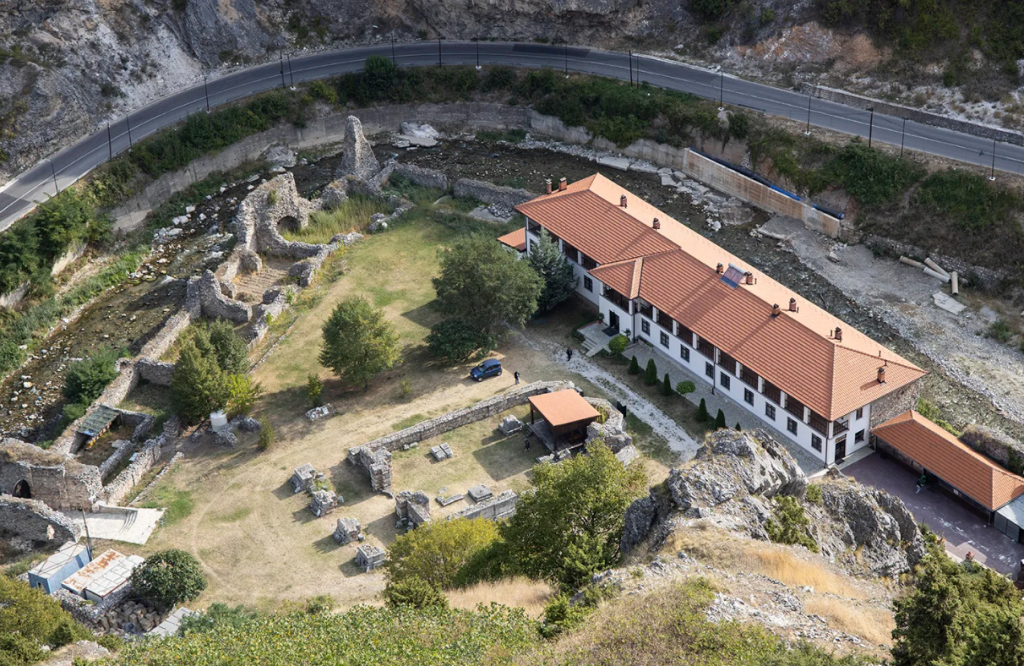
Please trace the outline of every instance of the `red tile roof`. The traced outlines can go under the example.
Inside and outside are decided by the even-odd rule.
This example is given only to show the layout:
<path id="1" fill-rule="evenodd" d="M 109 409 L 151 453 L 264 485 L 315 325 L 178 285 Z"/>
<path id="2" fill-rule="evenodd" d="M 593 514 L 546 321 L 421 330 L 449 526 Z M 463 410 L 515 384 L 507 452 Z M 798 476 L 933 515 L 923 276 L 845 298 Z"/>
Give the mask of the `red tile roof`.
<path id="1" fill-rule="evenodd" d="M 518 251 L 522 252 L 526 250 L 526 232 L 525 227 L 516 230 L 500 237 L 496 240 L 501 243 Z"/>
<path id="2" fill-rule="evenodd" d="M 566 389 L 534 396 L 529 398 L 530 403 L 539 412 L 552 428 L 572 424 L 586 420 L 594 420 L 600 416 L 596 409 L 573 389 Z"/>
<path id="3" fill-rule="evenodd" d="M 601 175 L 596 175 L 520 205 L 517 209 L 601 264 L 590 272 L 609 287 L 633 299 L 639 296 L 824 417 L 833 421 L 925 375 L 924 371 L 744 262 Z M 734 287 L 722 281 L 715 267 L 733 264 L 751 273 L 755 284 Z M 886 382 L 877 382 L 877 369 L 885 365 Z M 797 298 L 797 312 L 788 311 L 790 298 Z M 780 316 L 770 316 L 774 303 L 782 308 Z M 842 342 L 834 339 L 835 328 L 842 328 Z M 653 229 L 654 219 L 660 220 L 660 230 Z M 617 204 L 625 195 L 627 207 Z"/>
<path id="4" fill-rule="evenodd" d="M 873 429 L 874 435 L 920 464 L 928 471 L 935 474 L 990 510 L 996 510 L 1024 493 L 1024 478 L 1013 474 L 961 442 L 951 434 L 914 410 L 899 415 Z"/>

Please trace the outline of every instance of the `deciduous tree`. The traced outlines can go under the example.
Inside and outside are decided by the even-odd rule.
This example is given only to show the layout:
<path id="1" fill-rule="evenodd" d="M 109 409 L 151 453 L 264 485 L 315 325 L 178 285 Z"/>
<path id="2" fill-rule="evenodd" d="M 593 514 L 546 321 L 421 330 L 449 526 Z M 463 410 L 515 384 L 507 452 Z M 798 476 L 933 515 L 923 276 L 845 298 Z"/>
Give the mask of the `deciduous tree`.
<path id="1" fill-rule="evenodd" d="M 390 583 L 397 583 L 412 579 L 422 580 L 436 589 L 445 589 L 452 586 L 460 569 L 480 551 L 491 545 L 498 537 L 498 530 L 494 522 L 482 519 L 431 522 L 399 537 L 388 549 L 388 562 L 384 573 Z"/>
<path id="2" fill-rule="evenodd" d="M 132 572 L 131 581 L 135 594 L 139 597 L 153 602 L 165 608 L 170 608 L 179 603 L 196 599 L 206 587 L 207 583 L 200 564 L 196 558 L 188 552 L 176 548 L 156 553 L 148 557 L 144 563 Z"/>
<path id="3" fill-rule="evenodd" d="M 386 318 L 382 309 L 375 308 L 363 297 L 352 297 L 338 304 L 323 327 L 323 340 L 319 359 L 321 364 L 335 372 L 343 381 L 368 388 L 370 379 L 382 372 L 391 369 L 400 361 L 401 355 L 398 336 L 393 326 Z"/>

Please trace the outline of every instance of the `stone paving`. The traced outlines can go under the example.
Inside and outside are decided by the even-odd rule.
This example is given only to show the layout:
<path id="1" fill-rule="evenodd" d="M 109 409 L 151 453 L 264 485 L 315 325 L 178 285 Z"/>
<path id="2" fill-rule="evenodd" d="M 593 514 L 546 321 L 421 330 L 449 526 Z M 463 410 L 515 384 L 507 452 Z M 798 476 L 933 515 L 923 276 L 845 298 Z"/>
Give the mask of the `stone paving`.
<path id="1" fill-rule="evenodd" d="M 164 513 L 163 509 L 109 507 L 109 510 L 101 510 L 97 512 L 86 512 L 84 522 L 81 513 L 67 513 L 67 517 L 74 523 L 82 527 L 82 534 L 86 534 L 86 528 L 91 539 L 102 539 L 144 545 L 160 523 Z"/>

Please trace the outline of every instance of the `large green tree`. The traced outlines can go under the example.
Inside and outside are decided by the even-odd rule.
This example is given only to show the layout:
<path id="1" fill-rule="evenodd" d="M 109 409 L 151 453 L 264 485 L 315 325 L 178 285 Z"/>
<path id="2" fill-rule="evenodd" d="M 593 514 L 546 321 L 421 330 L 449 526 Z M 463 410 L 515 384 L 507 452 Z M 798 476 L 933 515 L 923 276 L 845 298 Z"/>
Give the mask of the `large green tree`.
<path id="1" fill-rule="evenodd" d="M 368 388 L 370 379 L 382 372 L 392 368 L 400 361 L 401 355 L 398 336 L 380 308 L 373 307 L 364 297 L 351 297 L 338 304 L 323 327 L 323 340 L 320 355 L 320 363 L 335 372 L 343 381 Z"/>
<path id="2" fill-rule="evenodd" d="M 227 376 L 220 367 L 215 356 L 211 354 L 203 354 L 192 340 L 187 340 L 182 346 L 171 380 L 171 392 L 172 402 L 178 414 L 184 422 L 191 424 L 200 422 L 211 412 L 223 409 L 227 404 L 230 394 Z"/>
<path id="3" fill-rule="evenodd" d="M 155 603 L 165 608 L 170 608 L 179 603 L 194 600 L 205 590 L 207 583 L 200 564 L 192 554 L 178 549 L 170 549 L 150 555 L 144 563 L 132 572 L 131 581 L 135 595 Z"/>
<path id="4" fill-rule="evenodd" d="M 546 230 L 542 229 L 539 242 L 531 243 L 531 248 L 529 260 L 531 266 L 544 282 L 544 286 L 538 301 L 539 309 L 543 311 L 550 310 L 560 303 L 570 298 L 575 292 L 579 280 L 574 274 L 573 269 L 566 257 L 559 249 L 557 242 L 553 240 Z"/>
<path id="5" fill-rule="evenodd" d="M 949 559 L 941 549 L 934 546 L 916 570 L 912 590 L 895 602 L 896 628 L 892 634 L 895 642 L 892 652 L 894 666 L 1024 666 L 1024 628 L 1022 624 L 1024 609 L 1020 593 L 1011 583 L 990 569 L 974 565 L 960 565 Z"/>
<path id="6" fill-rule="evenodd" d="M 466 519 L 429 523 L 398 537 L 388 549 L 388 562 L 385 572 L 388 582 L 395 583 L 414 578 L 424 581 L 437 589 L 444 589 L 452 587 L 461 568 L 479 552 L 489 546 L 498 539 L 498 529 L 494 522 L 482 519 L 467 520 Z"/>
<path id="7" fill-rule="evenodd" d="M 544 282 L 527 262 L 519 261 L 491 237 L 477 234 L 458 239 L 450 247 L 440 251 L 440 274 L 433 282 L 437 295 L 437 306 L 445 314 L 455 316 L 489 334 L 497 333 L 505 323 L 521 327 L 536 310 Z"/>
<path id="8" fill-rule="evenodd" d="M 557 581 L 565 590 L 575 590 L 586 582 L 592 574 L 615 564 L 619 557 L 619 544 L 624 527 L 624 513 L 629 504 L 647 492 L 647 477 L 641 465 L 624 466 L 602 441 L 588 446 L 588 452 L 557 464 L 539 464 L 533 468 L 534 489 L 521 495 L 515 513 L 501 530 L 510 550 L 510 555 L 527 575 Z"/>

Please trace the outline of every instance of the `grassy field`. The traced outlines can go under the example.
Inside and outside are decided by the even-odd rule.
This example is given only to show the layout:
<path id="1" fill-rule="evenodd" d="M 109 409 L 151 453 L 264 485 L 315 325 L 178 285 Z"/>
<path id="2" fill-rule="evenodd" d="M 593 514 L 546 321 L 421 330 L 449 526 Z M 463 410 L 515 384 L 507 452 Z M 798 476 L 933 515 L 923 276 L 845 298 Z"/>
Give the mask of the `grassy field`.
<path id="1" fill-rule="evenodd" d="M 242 434 L 233 450 L 183 440 L 186 457 L 174 473 L 166 476 L 147 498 L 146 504 L 169 507 L 169 521 L 141 548 L 118 543 L 119 551 L 146 554 L 170 547 L 186 549 L 200 558 L 210 587 L 193 606 L 202 607 L 214 602 L 243 603 L 267 609 L 320 594 L 332 594 L 343 606 L 377 602 L 384 578 L 380 573 L 365 574 L 354 566 L 355 545 L 338 546 L 331 537 L 337 518 L 349 516 L 359 519 L 369 542 L 387 546 L 396 536 L 393 499 L 372 492 L 365 473 L 346 462 L 348 449 L 407 426 L 507 391 L 514 383 L 511 370 L 520 370 L 524 381 L 571 379 L 592 395 L 602 395 L 596 386 L 568 372 L 528 336 L 562 340 L 572 328 L 567 318 L 556 315 L 530 326 L 527 336 L 513 335 L 496 354 L 510 371 L 480 384 L 467 378 L 471 363 L 452 368 L 438 366 L 426 352 L 423 339 L 438 317 L 429 304 L 435 296 L 430 280 L 438 271 L 437 249 L 467 229 L 457 220 L 434 221 L 427 215 L 418 215 L 348 249 L 320 283 L 299 297 L 292 320 L 275 325 L 277 346 L 253 374 L 267 392 L 257 409 L 273 423 L 278 438 L 267 452 L 258 451 L 253 434 Z M 444 438 L 456 452 L 454 458 L 437 464 L 428 459 L 430 442 L 394 456 L 394 490 L 423 490 L 433 497 L 443 487 L 452 495 L 482 482 L 495 491 L 527 487 L 532 460 L 540 451 L 524 451 L 520 437 L 505 439 L 494 434 L 501 415 L 447 434 Z M 337 302 L 351 295 L 365 296 L 383 309 L 401 337 L 404 363 L 372 382 L 368 391 L 343 386 L 317 363 L 322 324 Z M 324 474 L 345 502 L 334 514 L 317 520 L 308 510 L 308 496 L 294 494 L 288 482 L 294 468 L 308 462 Z M 333 418 L 311 422 L 302 415 L 308 408 L 304 387 L 311 372 L 326 382 L 322 398 L 338 410 Z M 158 412 L 162 407 L 144 387 L 131 393 L 129 402 Z M 505 592 L 497 587 L 474 591 L 474 600 L 500 599 Z M 443 509 L 435 503 L 430 509 L 436 516 L 468 506 L 468 499 Z M 667 467 L 647 459 L 652 478 L 664 478 Z M 644 424 L 630 424 L 639 432 Z"/>

